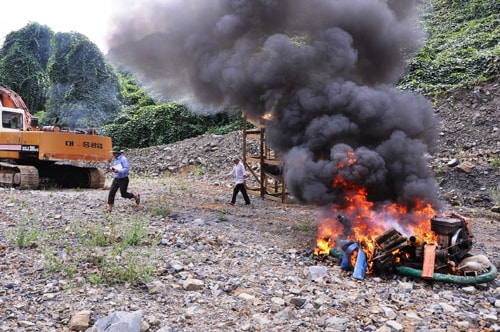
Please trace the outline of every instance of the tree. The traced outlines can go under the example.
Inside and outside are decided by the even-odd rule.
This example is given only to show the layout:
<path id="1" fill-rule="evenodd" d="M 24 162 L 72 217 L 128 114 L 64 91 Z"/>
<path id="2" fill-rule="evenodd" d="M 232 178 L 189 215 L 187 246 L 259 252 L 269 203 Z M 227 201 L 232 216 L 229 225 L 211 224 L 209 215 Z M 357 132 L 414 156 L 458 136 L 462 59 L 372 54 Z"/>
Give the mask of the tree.
<path id="1" fill-rule="evenodd" d="M 49 86 L 49 81 L 46 72 L 47 65 L 51 52 L 51 39 L 53 35 L 53 31 L 48 27 L 37 23 L 30 23 L 20 30 L 12 32 L 8 34 L 0 51 L 0 76 L 3 84 L 21 95 L 27 106 L 33 112 L 39 111 L 45 109 L 46 94 Z"/>
<path id="2" fill-rule="evenodd" d="M 233 110 L 223 113 L 207 115 L 197 115 L 190 112 L 188 108 L 184 105 L 173 102 L 169 102 L 156 105 L 150 105 L 136 109 L 129 107 L 111 124 L 104 126 L 104 133 L 112 137 L 114 144 L 131 148 L 146 147 L 167 144 L 193 137 L 209 132 L 220 134 L 224 134 L 231 131 L 241 129 L 241 114 L 240 110 Z"/>
<path id="3" fill-rule="evenodd" d="M 48 73 L 51 85 L 48 93 L 47 116 L 47 121 L 52 122 L 59 118 L 61 125 L 75 127 L 90 127 L 99 128 L 105 124 L 111 122 L 121 108 L 120 91 L 118 79 L 113 69 L 107 62 L 103 54 L 94 43 L 90 42 L 87 37 L 79 33 L 56 33 L 53 38 L 54 52 L 48 63 Z"/>
<path id="4" fill-rule="evenodd" d="M 133 109 L 138 109 L 142 107 L 148 106 L 155 105 L 155 102 L 152 97 L 147 94 L 147 93 L 132 73 L 128 72 L 124 70 L 118 70 L 117 73 L 119 81 L 122 99 L 123 107 L 129 107 Z"/>

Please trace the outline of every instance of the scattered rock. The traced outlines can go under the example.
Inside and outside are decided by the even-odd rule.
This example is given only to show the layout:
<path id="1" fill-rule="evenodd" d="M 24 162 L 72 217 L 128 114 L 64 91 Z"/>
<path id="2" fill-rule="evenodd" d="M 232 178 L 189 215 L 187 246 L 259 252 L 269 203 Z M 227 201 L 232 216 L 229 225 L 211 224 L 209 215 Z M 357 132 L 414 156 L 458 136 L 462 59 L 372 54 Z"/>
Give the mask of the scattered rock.
<path id="1" fill-rule="evenodd" d="M 89 310 L 84 310 L 76 313 L 72 316 L 68 325 L 69 329 L 73 331 L 85 331 L 90 325 L 90 321 L 91 311 Z"/>
<path id="2" fill-rule="evenodd" d="M 472 172 L 473 167 L 474 167 L 472 163 L 466 161 L 466 162 L 459 164 L 456 168 L 456 169 L 468 174 Z"/>

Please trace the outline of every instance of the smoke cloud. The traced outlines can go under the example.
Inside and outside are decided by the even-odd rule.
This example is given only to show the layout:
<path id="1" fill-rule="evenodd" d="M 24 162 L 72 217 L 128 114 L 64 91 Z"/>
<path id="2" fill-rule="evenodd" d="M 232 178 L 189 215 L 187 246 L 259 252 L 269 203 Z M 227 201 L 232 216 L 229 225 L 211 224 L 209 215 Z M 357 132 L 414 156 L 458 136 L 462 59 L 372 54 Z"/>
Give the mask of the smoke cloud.
<path id="1" fill-rule="evenodd" d="M 333 186 L 334 178 L 340 176 L 355 185 L 366 187 L 369 199 L 374 202 L 392 201 L 411 207 L 415 198 L 423 199 L 435 206 L 439 205 L 434 178 L 425 158 L 436 143 L 438 122 L 428 101 L 421 96 L 396 90 L 394 86 L 404 71 L 405 59 L 419 49 L 424 36 L 417 23 L 414 0 L 184 0 L 178 1 L 149 2 L 116 18 L 109 37 L 110 57 L 138 74 L 142 81 L 163 96 L 175 100 L 195 99 L 203 105 L 222 108 L 229 105 L 240 105 L 253 119 L 271 115 L 266 127 L 266 140 L 285 161 L 285 180 L 292 195 L 300 202 L 323 205 L 333 203 L 341 204 L 344 198 L 342 190 Z M 354 163 L 348 162 L 348 155 L 352 156 Z"/>

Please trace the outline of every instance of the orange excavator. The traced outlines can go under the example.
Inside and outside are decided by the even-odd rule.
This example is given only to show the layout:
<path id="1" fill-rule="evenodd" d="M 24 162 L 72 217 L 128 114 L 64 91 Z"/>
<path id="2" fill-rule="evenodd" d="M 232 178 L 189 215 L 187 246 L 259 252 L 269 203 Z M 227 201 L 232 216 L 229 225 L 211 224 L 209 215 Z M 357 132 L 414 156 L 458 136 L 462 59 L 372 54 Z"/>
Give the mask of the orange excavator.
<path id="1" fill-rule="evenodd" d="M 12 187 L 20 189 L 37 189 L 41 186 L 52 185 L 68 188 L 103 188 L 105 180 L 104 169 L 96 166 L 100 163 L 108 163 L 112 158 L 112 142 L 110 137 L 99 135 L 94 129 L 78 129 L 72 130 L 58 125 L 38 127 L 38 118 L 33 117 L 30 113 L 22 98 L 14 91 L 0 86 L 0 186 Z"/>

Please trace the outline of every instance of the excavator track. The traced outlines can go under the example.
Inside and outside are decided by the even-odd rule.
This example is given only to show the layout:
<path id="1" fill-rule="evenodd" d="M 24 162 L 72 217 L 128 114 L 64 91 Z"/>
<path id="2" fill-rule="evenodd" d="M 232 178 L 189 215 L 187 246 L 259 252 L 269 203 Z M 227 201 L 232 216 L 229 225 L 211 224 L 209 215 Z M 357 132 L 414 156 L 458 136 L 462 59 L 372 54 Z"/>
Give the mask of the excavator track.
<path id="1" fill-rule="evenodd" d="M 87 188 L 100 189 L 104 187 L 105 183 L 105 175 L 103 170 L 95 167 L 84 167 L 69 165 L 58 165 L 52 164 L 48 167 L 40 165 L 36 166 L 28 165 L 19 165 L 0 162 L 0 186 L 7 187 L 11 187 L 19 189 L 37 189 L 40 187 L 52 187 L 50 186 L 69 188 Z"/>
<path id="2" fill-rule="evenodd" d="M 12 164 L 0 162 L 0 185 L 4 187 L 12 187 L 20 189 L 38 189 L 40 182 L 39 173 L 36 167 L 33 166 L 19 165 Z"/>
<path id="3" fill-rule="evenodd" d="M 105 182 L 105 175 L 103 170 L 96 168 L 88 168 L 89 172 L 90 182 L 90 187 L 88 188 L 93 188 L 97 189 L 104 188 Z"/>
<path id="4" fill-rule="evenodd" d="M 104 187 L 105 179 L 104 171 L 95 167 L 86 167 L 64 164 L 53 164 L 49 166 L 50 167 L 39 165 L 40 178 L 45 187 L 56 186 L 67 188 L 90 188 L 99 189 Z"/>

